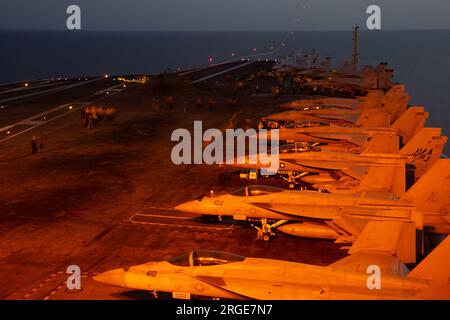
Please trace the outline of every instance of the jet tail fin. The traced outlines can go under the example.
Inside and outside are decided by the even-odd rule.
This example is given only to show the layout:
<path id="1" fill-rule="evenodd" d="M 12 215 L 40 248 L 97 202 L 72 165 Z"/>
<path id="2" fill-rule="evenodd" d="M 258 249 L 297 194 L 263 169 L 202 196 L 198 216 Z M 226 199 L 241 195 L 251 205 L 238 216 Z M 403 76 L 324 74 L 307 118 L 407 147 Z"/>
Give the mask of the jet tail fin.
<path id="1" fill-rule="evenodd" d="M 369 127 L 388 127 L 390 126 L 391 118 L 390 114 L 383 112 L 363 112 L 355 123 L 356 126 Z"/>
<path id="2" fill-rule="evenodd" d="M 439 159 L 404 195 L 401 200 L 412 202 L 419 211 L 426 212 L 439 213 L 443 215 L 449 216 L 450 210 L 450 159 Z"/>
<path id="3" fill-rule="evenodd" d="M 411 278 L 416 278 L 423 279 L 445 283 L 447 284 L 450 278 L 450 236 L 447 236 L 444 240 L 415 267 L 407 276 Z"/>
<path id="4" fill-rule="evenodd" d="M 399 140 L 400 140 L 398 135 L 393 133 L 377 133 L 370 137 L 367 142 L 364 143 L 362 147 L 365 153 L 393 153 L 395 154 L 399 152 Z"/>
<path id="5" fill-rule="evenodd" d="M 391 115 L 391 121 L 395 121 L 407 110 L 408 104 L 410 97 L 406 91 L 404 85 L 394 85 L 385 95 L 383 101 L 383 105 L 382 110 L 383 110 Z"/>
<path id="6" fill-rule="evenodd" d="M 405 165 L 404 160 L 400 160 L 396 163 L 384 165 L 369 165 L 367 169 L 367 173 L 361 181 L 356 191 L 377 192 L 390 194 L 397 197 L 402 197 L 405 193 L 406 188 Z"/>
<path id="7" fill-rule="evenodd" d="M 415 168 L 415 175 L 416 179 L 419 178 L 427 172 L 440 158 L 448 138 L 445 136 L 441 135 L 441 128 L 422 128 L 407 144 L 400 149 L 400 154 L 406 155 L 408 158 L 408 163 L 412 163 Z"/>
<path id="8" fill-rule="evenodd" d="M 403 137 L 403 143 L 407 143 L 423 128 L 428 117 L 429 113 L 424 110 L 424 107 L 420 106 L 414 106 L 410 107 L 397 118 L 393 123 L 391 127 L 399 131 L 399 135 Z"/>
<path id="9" fill-rule="evenodd" d="M 378 109 L 382 107 L 382 103 L 385 95 L 383 91 L 381 90 L 369 90 L 366 95 L 363 98 L 361 106 L 361 109 Z"/>

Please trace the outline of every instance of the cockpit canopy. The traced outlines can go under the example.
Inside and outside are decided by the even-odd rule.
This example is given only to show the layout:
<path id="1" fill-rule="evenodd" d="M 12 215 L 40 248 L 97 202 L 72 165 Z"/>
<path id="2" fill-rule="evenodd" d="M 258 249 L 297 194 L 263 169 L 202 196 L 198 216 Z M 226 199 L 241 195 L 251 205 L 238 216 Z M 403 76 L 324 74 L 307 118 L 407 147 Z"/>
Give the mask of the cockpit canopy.
<path id="1" fill-rule="evenodd" d="M 317 105 L 308 105 L 310 106 L 305 106 L 299 107 L 294 110 L 299 111 L 306 111 L 317 110 L 326 109 L 330 109 L 330 107 L 329 106 Z"/>
<path id="2" fill-rule="evenodd" d="M 312 143 L 308 142 L 295 142 L 297 143 L 287 144 L 283 145 L 279 147 L 279 154 L 290 153 L 306 152 L 311 151 L 320 151 L 320 147 Z"/>
<path id="3" fill-rule="evenodd" d="M 217 251 L 211 250 L 196 250 L 189 253 L 185 253 L 169 260 L 167 262 L 173 265 L 180 266 L 209 266 L 227 264 L 227 263 L 243 261 L 246 258 L 243 256 Z"/>
<path id="4" fill-rule="evenodd" d="M 259 196 L 264 195 L 281 192 L 286 191 L 283 189 L 270 186 L 260 185 L 255 185 L 253 186 L 248 186 L 244 188 L 242 188 L 232 193 L 230 193 L 234 196 Z"/>
<path id="5" fill-rule="evenodd" d="M 296 149 L 295 144 L 286 144 L 279 147 L 279 153 L 292 153 L 296 151 Z"/>

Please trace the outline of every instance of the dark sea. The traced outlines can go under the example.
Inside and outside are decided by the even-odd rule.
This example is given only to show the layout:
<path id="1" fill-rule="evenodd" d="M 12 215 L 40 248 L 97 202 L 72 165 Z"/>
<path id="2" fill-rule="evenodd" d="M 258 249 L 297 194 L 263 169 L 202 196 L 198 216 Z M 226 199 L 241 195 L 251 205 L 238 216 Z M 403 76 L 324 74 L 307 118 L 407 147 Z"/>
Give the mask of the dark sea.
<path id="1" fill-rule="evenodd" d="M 54 77 L 66 77 L 89 76 L 108 74 L 128 74 L 157 73 L 168 70 L 206 65 L 210 56 L 216 62 L 230 60 L 232 52 L 238 57 L 252 54 L 254 47 L 260 53 L 270 51 L 271 46 L 277 47 L 285 38 L 287 32 L 227 32 L 105 32 L 83 31 L 79 32 L 67 31 L 0 31 L 0 83 Z M 364 31 L 359 34 L 360 65 L 373 64 L 386 60 L 395 70 L 395 80 L 406 84 L 408 90 L 412 97 L 412 104 L 424 105 L 431 114 L 427 125 L 443 127 L 445 134 L 450 135 L 450 29 L 439 31 Z M 275 53 L 261 58 L 282 56 L 301 49 L 316 49 L 322 57 L 330 56 L 335 66 L 344 58 L 349 59 L 352 51 L 352 31 L 298 31 L 293 34 L 289 34 L 283 47 Z M 446 154 L 450 153 L 450 146 L 446 147 Z"/>

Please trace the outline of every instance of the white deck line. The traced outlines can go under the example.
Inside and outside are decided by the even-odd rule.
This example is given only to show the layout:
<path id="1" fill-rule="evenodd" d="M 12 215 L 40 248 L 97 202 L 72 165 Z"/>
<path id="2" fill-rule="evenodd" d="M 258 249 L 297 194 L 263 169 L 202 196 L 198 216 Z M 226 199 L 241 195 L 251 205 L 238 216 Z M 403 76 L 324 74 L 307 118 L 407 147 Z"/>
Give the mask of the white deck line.
<path id="1" fill-rule="evenodd" d="M 137 213 L 132 217 L 141 216 L 146 217 L 163 218 L 171 219 L 184 220 L 192 220 L 195 218 L 199 218 L 197 217 L 177 216 L 160 215 L 156 214 L 151 214 Z"/>
<path id="2" fill-rule="evenodd" d="M 20 131 L 3 139 L 0 140 L 0 143 L 8 140 L 27 132 L 47 123 L 51 122 L 60 118 L 68 114 L 80 109 L 85 106 L 92 103 L 96 100 L 90 101 L 85 102 L 85 101 L 80 100 L 78 101 L 74 101 L 70 103 L 65 104 L 52 109 L 33 116 L 2 128 L 0 128 L 0 132 L 7 130 L 28 121 L 37 117 L 40 117 L 46 114 L 50 113 L 54 111 L 71 105 L 72 104 L 82 104 L 66 112 L 61 114 L 50 119 L 37 124 L 29 128 Z M 111 93 L 108 97 L 116 94 L 121 92 L 127 88 L 133 87 L 131 85 L 119 91 L 115 91 Z M 121 83 L 117 85 L 110 88 L 118 87 L 123 85 Z M 93 95 L 87 96 L 92 97 Z M 102 98 L 98 98 L 100 99 L 96 99 L 99 100 Z M 9 127 L 8 129 L 4 128 Z"/>
<path id="3" fill-rule="evenodd" d="M 229 61 L 224 61 L 219 63 L 213 64 L 207 66 L 201 67 L 197 67 L 181 73 L 178 73 L 179 76 L 182 76 L 190 74 L 198 71 L 205 70 L 218 66 L 235 62 L 240 62 L 240 60 L 227 60 Z"/>
<path id="4" fill-rule="evenodd" d="M 215 77 L 233 70 L 235 70 L 248 65 L 256 62 L 258 60 L 253 60 L 251 61 L 237 66 L 221 71 L 216 73 L 205 77 L 191 82 L 194 84 L 208 79 Z"/>
<path id="5" fill-rule="evenodd" d="M 34 96 L 38 96 L 62 91 L 80 86 L 96 81 L 103 79 L 105 79 L 103 77 L 99 77 L 94 79 L 73 84 L 60 87 L 54 88 L 47 90 L 35 92 L 16 97 L 13 97 L 0 100 L 0 104 L 2 104 L 18 100 L 29 98 Z"/>

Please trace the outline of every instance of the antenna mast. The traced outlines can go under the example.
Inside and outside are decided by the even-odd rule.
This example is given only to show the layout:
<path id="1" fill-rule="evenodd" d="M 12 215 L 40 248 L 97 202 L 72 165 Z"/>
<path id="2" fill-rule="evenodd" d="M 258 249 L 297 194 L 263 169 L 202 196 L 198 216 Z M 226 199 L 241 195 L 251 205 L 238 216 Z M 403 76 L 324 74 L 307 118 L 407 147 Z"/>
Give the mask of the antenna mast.
<path id="1" fill-rule="evenodd" d="M 355 25 L 353 29 L 354 31 L 354 35 L 353 39 L 354 43 L 352 59 L 353 70 L 357 70 L 358 60 L 358 51 L 357 53 L 358 47 L 358 32 L 359 26 L 357 25 Z"/>

